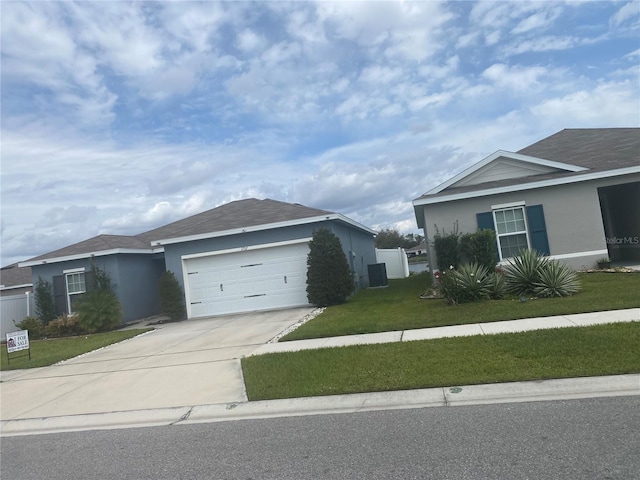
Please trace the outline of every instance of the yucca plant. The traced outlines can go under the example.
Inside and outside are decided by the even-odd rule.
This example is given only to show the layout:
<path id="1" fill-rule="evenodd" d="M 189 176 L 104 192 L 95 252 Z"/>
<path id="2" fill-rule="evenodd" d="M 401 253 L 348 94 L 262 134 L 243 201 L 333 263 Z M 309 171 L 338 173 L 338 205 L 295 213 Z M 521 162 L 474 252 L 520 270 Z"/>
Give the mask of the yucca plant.
<path id="1" fill-rule="evenodd" d="M 489 291 L 489 297 L 495 300 L 502 299 L 506 292 L 506 285 L 505 278 L 503 274 L 499 272 L 493 272 L 488 275 Z"/>
<path id="2" fill-rule="evenodd" d="M 508 260 L 508 264 L 505 268 L 505 278 L 507 287 L 507 291 L 516 295 L 534 295 L 536 286 L 540 281 L 540 275 L 548 263 L 548 259 L 542 256 L 535 250 L 526 249 L 521 251 L 519 255 Z"/>
<path id="3" fill-rule="evenodd" d="M 491 290 L 491 280 L 486 267 L 476 262 L 461 265 L 458 271 L 454 272 L 457 279 L 458 288 L 460 289 L 460 295 L 459 302 L 470 302 L 489 298 Z"/>
<path id="4" fill-rule="evenodd" d="M 540 273 L 540 278 L 534 287 L 534 292 L 537 297 L 560 297 L 572 295 L 580 290 L 580 284 L 576 273 L 568 266 L 557 261 L 553 260 L 546 263 L 545 267 Z"/>

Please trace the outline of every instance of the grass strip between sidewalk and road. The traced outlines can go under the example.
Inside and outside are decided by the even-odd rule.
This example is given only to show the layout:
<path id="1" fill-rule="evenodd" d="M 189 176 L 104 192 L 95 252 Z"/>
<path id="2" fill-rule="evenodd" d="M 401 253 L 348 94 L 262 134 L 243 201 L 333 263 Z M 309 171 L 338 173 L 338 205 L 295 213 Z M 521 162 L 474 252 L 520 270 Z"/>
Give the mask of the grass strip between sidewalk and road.
<path id="1" fill-rule="evenodd" d="M 48 366 L 77 356 L 139 335 L 153 329 L 133 329 L 70 337 L 30 341 L 31 353 L 31 361 L 26 350 L 10 354 L 10 363 L 7 362 L 7 353 L 5 343 L 0 347 L 0 370 L 13 370 Z"/>
<path id="2" fill-rule="evenodd" d="M 244 358 L 242 365 L 249 400 L 259 400 L 451 386 L 635 373 L 640 372 L 640 322 L 541 330 L 518 333 L 451 338 L 409 342 L 354 346 L 269 354 Z"/>
<path id="3" fill-rule="evenodd" d="M 488 300 L 452 306 L 442 299 L 420 299 L 420 294 L 431 287 L 429 274 L 422 274 L 399 280 L 390 280 L 388 288 L 363 289 L 343 304 L 327 308 L 322 314 L 285 336 L 279 341 L 284 341 L 402 330 L 551 316 L 640 307 L 640 273 L 614 273 L 578 273 L 582 288 L 577 294 L 569 297 L 530 299 L 523 302 L 518 298 L 508 298 L 501 300 Z"/>

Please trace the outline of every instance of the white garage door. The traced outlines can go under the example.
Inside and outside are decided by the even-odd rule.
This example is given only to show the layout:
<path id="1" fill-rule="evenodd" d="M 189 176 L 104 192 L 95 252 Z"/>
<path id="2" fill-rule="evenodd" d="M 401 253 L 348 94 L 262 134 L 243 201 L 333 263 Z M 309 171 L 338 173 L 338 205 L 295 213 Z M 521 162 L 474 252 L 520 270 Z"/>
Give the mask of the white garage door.
<path id="1" fill-rule="evenodd" d="M 239 252 L 184 259 L 183 264 L 189 317 L 195 317 L 299 306 L 308 304 L 306 289 L 307 258 L 309 250 L 307 242 L 297 244 L 256 249 Z"/>

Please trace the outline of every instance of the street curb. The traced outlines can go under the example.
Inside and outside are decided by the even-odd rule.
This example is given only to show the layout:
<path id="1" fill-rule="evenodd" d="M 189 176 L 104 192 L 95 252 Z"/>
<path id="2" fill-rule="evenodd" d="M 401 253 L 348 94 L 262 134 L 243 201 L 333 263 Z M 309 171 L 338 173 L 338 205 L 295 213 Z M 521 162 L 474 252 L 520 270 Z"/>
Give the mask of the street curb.
<path id="1" fill-rule="evenodd" d="M 640 396 L 640 373 L 598 377 L 591 377 L 463 386 L 443 387 L 413 390 L 367 393 L 221 404 L 203 405 L 51 417 L 9 420 L 0 422 L 0 436 L 5 437 L 68 432 L 192 424 L 297 416 L 350 413 L 385 410 L 478 405 L 625 396 Z"/>

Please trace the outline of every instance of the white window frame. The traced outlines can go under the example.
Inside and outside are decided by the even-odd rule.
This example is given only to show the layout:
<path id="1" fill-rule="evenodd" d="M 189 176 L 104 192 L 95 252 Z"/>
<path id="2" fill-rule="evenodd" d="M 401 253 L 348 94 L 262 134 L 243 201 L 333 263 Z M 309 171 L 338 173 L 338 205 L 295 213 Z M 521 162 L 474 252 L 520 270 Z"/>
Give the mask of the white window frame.
<path id="1" fill-rule="evenodd" d="M 78 295 L 82 294 L 86 292 L 86 285 L 85 268 L 78 268 L 76 269 L 63 270 L 63 274 L 65 275 L 65 288 L 67 300 L 67 309 L 70 315 L 73 313 L 71 307 L 71 300 L 73 295 Z M 82 274 L 82 282 L 84 286 L 84 290 L 71 292 L 69 288 L 69 281 L 73 276 Z"/>
<path id="2" fill-rule="evenodd" d="M 517 202 L 509 204 L 493 205 L 492 212 L 495 229 L 496 239 L 500 261 L 502 261 L 513 257 L 503 257 L 501 243 L 501 239 L 507 237 L 524 234 L 526 239 L 528 249 L 531 249 L 531 244 L 527 219 L 525 202 Z M 521 210 L 524 222 L 524 230 L 522 231 L 510 232 L 499 234 L 498 221 L 496 215 L 497 212 L 513 211 L 518 209 Z"/>

